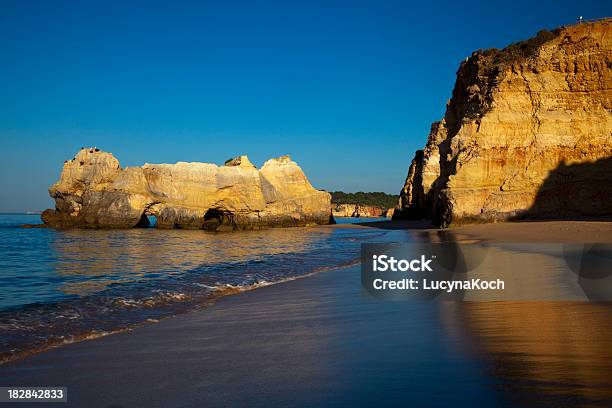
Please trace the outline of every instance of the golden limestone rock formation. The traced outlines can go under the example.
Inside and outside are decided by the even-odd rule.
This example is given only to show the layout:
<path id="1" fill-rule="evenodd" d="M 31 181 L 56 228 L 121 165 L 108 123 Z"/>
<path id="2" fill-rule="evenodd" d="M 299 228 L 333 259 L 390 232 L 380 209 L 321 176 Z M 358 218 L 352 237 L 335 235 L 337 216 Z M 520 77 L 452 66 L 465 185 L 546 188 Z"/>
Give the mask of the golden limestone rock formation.
<path id="1" fill-rule="evenodd" d="M 385 217 L 388 212 L 388 209 L 383 207 L 370 205 L 360 204 L 332 204 L 332 212 L 335 217 Z"/>
<path id="2" fill-rule="evenodd" d="M 157 216 L 157 227 L 217 230 L 256 229 L 270 227 L 298 226 L 333 223 L 330 194 L 313 188 L 299 166 L 287 156 L 268 160 L 259 171 L 244 155 L 227 161 L 224 166 L 206 163 L 146 164 L 141 167 L 129 167 L 122 169 L 112 154 L 94 148 L 83 149 L 71 160 L 65 162 L 60 180 L 48 190 L 56 205 L 55 210 L 46 210 L 42 215 L 42 220 L 49 226 L 64 228 L 126 228 L 149 225 L 148 215 Z"/>
<path id="3" fill-rule="evenodd" d="M 424 149 L 416 151 L 393 218 L 431 218 L 435 224 L 445 226 L 467 222 L 487 222 L 534 217 L 551 217 L 560 218 L 611 215 L 612 209 L 612 18 L 599 21 L 559 28 L 553 31 L 540 31 L 534 38 L 511 45 L 502 50 L 494 49 L 476 51 L 460 65 L 451 99 L 448 103 L 444 119 L 433 124 Z"/>

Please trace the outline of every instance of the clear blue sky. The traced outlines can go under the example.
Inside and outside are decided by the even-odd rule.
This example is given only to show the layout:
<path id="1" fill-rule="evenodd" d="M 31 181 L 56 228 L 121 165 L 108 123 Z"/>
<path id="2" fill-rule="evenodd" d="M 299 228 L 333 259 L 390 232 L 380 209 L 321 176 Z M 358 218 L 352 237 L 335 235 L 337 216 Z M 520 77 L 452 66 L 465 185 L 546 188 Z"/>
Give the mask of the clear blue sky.
<path id="1" fill-rule="evenodd" d="M 58 178 L 64 160 L 72 158 L 81 146 L 94 145 L 115 154 L 123 166 L 162 162 L 193 161 L 221 163 L 229 157 L 246 153 L 258 167 L 268 158 L 288 153 L 300 164 L 315 187 L 330 190 L 399 192 L 415 149 L 422 147 L 431 122 L 442 118 L 459 62 L 477 48 L 501 47 L 536 34 L 537 30 L 571 23 L 580 15 L 590 18 L 612 15 L 610 2 L 567 1 L 463 2 L 354 1 L 204 2 L 128 2 L 0 1 L 0 212 L 34 210 L 53 207 L 46 189 Z"/>

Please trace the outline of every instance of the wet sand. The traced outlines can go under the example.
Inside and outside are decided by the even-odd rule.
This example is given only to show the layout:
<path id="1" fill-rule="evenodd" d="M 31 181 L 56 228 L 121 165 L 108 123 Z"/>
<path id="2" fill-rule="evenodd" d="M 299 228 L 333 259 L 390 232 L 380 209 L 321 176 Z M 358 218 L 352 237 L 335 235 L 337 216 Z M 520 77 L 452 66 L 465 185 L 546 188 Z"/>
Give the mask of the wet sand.
<path id="1" fill-rule="evenodd" d="M 382 302 L 368 300 L 361 296 L 358 266 L 332 271 L 223 298 L 209 309 L 172 318 L 128 332 L 62 347 L 2 366 L 0 383 L 9 385 L 68 386 L 68 407 L 117 407 L 318 406 L 382 405 L 381 397 L 390 405 L 403 405 L 410 401 L 427 401 L 434 405 L 443 405 L 449 391 L 467 400 L 479 395 L 484 402 L 490 392 L 480 380 L 472 360 L 453 355 L 456 339 L 444 335 L 439 319 L 437 306 L 432 303 Z M 436 387 L 442 394 L 432 395 L 426 384 L 439 378 L 454 378 L 452 382 L 440 382 Z M 456 361 L 453 365 L 443 364 L 424 357 L 437 355 L 434 359 Z"/>
<path id="2" fill-rule="evenodd" d="M 68 386 L 68 406 L 112 407 L 297 406 L 394 406 L 401 405 L 424 406 L 513 406 L 517 395 L 522 395 L 527 402 L 564 404 L 583 400 L 566 400 L 544 395 L 555 385 L 547 382 L 540 391 L 532 378 L 522 388 L 513 373 L 500 377 L 490 373 L 500 368 L 525 367 L 524 341 L 510 348 L 498 346 L 504 335 L 516 334 L 496 328 L 490 340 L 482 334 L 499 322 L 495 307 L 479 306 L 478 316 L 461 304 L 459 311 L 437 302 L 384 302 L 368 299 L 361 294 L 359 267 L 349 267 L 222 298 L 208 309 L 171 318 L 130 331 L 66 346 L 0 366 L 0 385 L 23 386 Z M 462 227 L 442 232 L 422 226 L 415 229 L 414 236 L 423 238 L 440 236 L 444 239 L 535 242 L 557 242 L 568 239 L 580 242 L 612 242 L 612 223 L 553 222 L 479 225 Z M 579 361 L 571 357 L 576 343 L 586 343 L 592 334 L 581 328 L 571 345 L 553 351 L 560 356 L 568 355 L 567 371 L 596 372 L 599 378 L 612 378 L 612 358 L 602 355 L 599 348 Z M 591 318 L 599 328 L 612 328 L 608 307 L 592 310 L 586 303 L 581 320 L 591 330 L 587 319 Z M 586 402 L 604 406 L 611 401 L 612 385 L 607 381 L 597 384 L 600 400 Z M 538 333 L 543 321 L 535 320 L 517 322 L 512 330 Z M 547 316 L 540 309 L 548 309 L 547 302 L 537 302 L 538 311 L 533 313 L 528 303 L 517 316 Z M 505 357 L 503 361 L 481 354 L 492 341 L 498 342 L 488 349 Z M 557 372 L 565 367 L 557 361 L 536 361 L 540 364 L 551 364 Z M 396 222 L 383 222 L 381 228 L 398 229 Z M 551 312 L 550 324 L 556 327 L 559 316 Z M 590 376 L 589 381 L 574 385 L 581 390 L 589 387 Z M 560 384 L 564 391 L 571 394 L 571 385 Z M 566 332 L 559 336 L 559 342 L 569 340 Z M 535 335 L 529 342 L 540 344 L 541 339 Z M 477 316 L 477 320 L 464 321 L 465 316 Z M 471 334 L 464 332 L 470 325 L 474 327 Z M 591 366 L 592 360 L 597 362 L 597 372 Z M 375 226 L 352 226 L 351 228 L 371 228 Z M 549 337 L 543 344 L 555 342 Z"/>

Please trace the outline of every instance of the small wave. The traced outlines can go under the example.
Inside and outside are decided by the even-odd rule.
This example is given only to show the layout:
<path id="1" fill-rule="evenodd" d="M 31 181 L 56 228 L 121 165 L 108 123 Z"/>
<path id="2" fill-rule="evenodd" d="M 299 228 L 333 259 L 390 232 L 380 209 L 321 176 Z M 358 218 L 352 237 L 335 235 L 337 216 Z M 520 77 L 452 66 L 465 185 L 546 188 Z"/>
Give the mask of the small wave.
<path id="1" fill-rule="evenodd" d="M 139 322 L 131 323 L 105 330 L 85 330 L 81 333 L 70 335 L 57 335 L 39 339 L 23 345 L 13 347 L 8 350 L 0 352 L 0 364 L 2 364 L 65 345 L 106 336 L 112 334 L 131 330 L 143 324 L 157 323 L 165 318 L 181 313 L 178 309 L 173 313 L 155 318 L 151 317 L 146 318 Z M 247 285 L 222 284 L 216 286 L 202 285 L 210 290 L 205 302 L 192 304 L 191 307 L 187 307 L 181 312 L 187 312 L 211 305 L 219 298 L 256 289 L 300 279 L 330 270 L 358 265 L 359 261 L 355 260 L 334 266 L 318 268 L 302 275 L 288 277 L 274 281 L 263 280 Z M 161 304 L 178 303 L 189 306 L 185 303 L 193 298 L 183 293 L 169 292 L 159 292 L 157 297 L 142 299 L 136 301 L 132 299 L 114 299 L 113 302 L 121 308 L 140 310 L 144 308 L 152 308 Z M 16 323 L 12 325 L 0 324 L 0 328 L 4 329 L 6 333 L 21 331 L 37 332 L 35 327 Z M 83 315 L 76 310 L 73 314 L 58 314 L 56 318 L 74 320 Z"/>
<path id="2" fill-rule="evenodd" d="M 103 290 L 82 296 L 73 296 L 57 301 L 36 303 L 0 310 L 0 329 L 4 333 L 0 338 L 0 363 L 5 363 L 41 351 L 67 344 L 129 330 L 141 324 L 152 324 L 171 316 L 205 308 L 221 297 L 306 277 L 327 270 L 359 264 L 359 243 L 369 239 L 378 239 L 385 234 L 361 231 L 340 230 L 332 237 L 322 235 L 309 245 L 299 247 L 300 251 L 275 249 L 265 256 L 258 255 L 243 261 L 227 261 L 201 265 L 182 271 L 173 270 L 167 273 L 162 270 L 149 270 L 146 276 L 155 276 L 155 279 L 143 279 L 119 280 Z M 98 235 L 83 235 L 97 246 Z M 256 245 L 262 245 L 267 241 L 263 240 Z M 74 280 L 73 274 L 67 277 Z"/>

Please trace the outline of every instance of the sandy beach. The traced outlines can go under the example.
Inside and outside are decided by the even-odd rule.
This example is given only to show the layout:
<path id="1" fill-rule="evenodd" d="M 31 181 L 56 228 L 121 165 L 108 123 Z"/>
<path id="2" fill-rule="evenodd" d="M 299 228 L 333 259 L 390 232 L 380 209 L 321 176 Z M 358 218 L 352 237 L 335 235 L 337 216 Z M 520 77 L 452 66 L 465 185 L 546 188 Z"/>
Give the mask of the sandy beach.
<path id="1" fill-rule="evenodd" d="M 0 182 L 0 407 L 48 406 L 117 408 L 288 407 L 530 407 L 612 407 L 612 92 L 612 16 L 603 1 L 509 3 L 497 8 L 488 2 L 240 2 L 187 1 L 175 3 L 36 2 L 2 1 L 0 132 L 3 143 Z"/>
<path id="2" fill-rule="evenodd" d="M 220 406 L 311 406 L 324 403 L 328 406 L 385 405 L 441 406 L 448 402 L 449 394 L 457 401 L 469 401 L 477 396 L 480 406 L 511 406 L 545 394 L 547 404 L 562 403 L 567 396 L 549 385 L 555 378 L 538 377 L 542 387 L 532 383 L 532 373 L 519 367 L 511 372 L 490 373 L 513 364 L 541 364 L 541 369 L 572 370 L 575 363 L 582 371 L 570 379 L 575 387 L 590 387 L 571 397 L 580 402 L 612 401 L 612 358 L 606 350 L 606 334 L 612 327 L 608 305 L 566 304 L 561 308 L 554 302 L 507 304 L 492 302 L 477 305 L 428 302 L 385 302 L 368 299 L 362 295 L 359 280 L 359 267 L 347 267 L 222 298 L 209 308 L 141 326 L 133 330 L 50 350 L 0 367 L 0 383 L 15 386 L 68 386 L 68 406 L 115 407 Z M 603 222 L 552 222 L 469 226 L 441 232 L 460 238 L 496 241 L 527 240 L 554 241 L 563 240 L 612 242 L 612 224 Z M 417 239 L 440 235 L 438 230 L 422 229 L 408 232 Z M 583 323 L 558 327 L 558 321 L 566 312 Z M 547 361 L 541 355 L 556 349 L 566 353 L 559 360 Z M 550 325 L 554 328 L 543 346 L 536 333 Z M 510 333 L 497 327 L 499 313 L 512 328 Z M 404 228 L 406 223 L 383 222 L 379 228 Z M 588 333 L 589 321 L 598 328 Z M 526 338 L 516 339 L 517 333 L 525 333 Z M 535 314 L 544 320 L 525 318 Z M 362 225 L 349 228 L 374 228 Z"/>
<path id="3" fill-rule="evenodd" d="M 474 224 L 445 229 L 432 228 L 428 221 L 409 221 L 403 220 L 393 221 L 392 220 L 332 226 L 325 226 L 329 228 L 374 228 L 400 230 L 404 229 L 414 231 L 415 236 L 433 241 L 444 240 L 459 242 L 477 241 L 507 243 L 513 242 L 522 243 L 528 242 L 571 243 L 601 243 L 612 242 L 612 223 L 608 219 L 600 221 L 541 221 L 507 222 L 484 224 Z"/>

